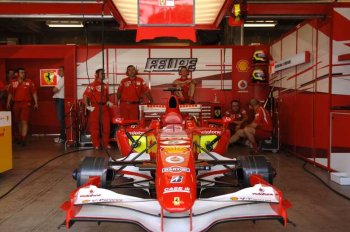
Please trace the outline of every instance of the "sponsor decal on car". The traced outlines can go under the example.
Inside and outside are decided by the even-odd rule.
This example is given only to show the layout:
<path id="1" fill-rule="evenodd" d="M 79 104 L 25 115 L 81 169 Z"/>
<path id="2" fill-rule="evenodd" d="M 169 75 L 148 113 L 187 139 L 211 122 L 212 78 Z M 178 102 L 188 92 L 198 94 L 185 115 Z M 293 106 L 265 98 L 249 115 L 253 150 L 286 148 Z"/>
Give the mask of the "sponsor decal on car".
<path id="1" fill-rule="evenodd" d="M 109 202 L 118 203 L 123 202 L 123 199 L 107 198 L 99 198 L 97 199 L 92 199 L 86 200 L 82 200 L 82 203 L 96 203 Z"/>
<path id="2" fill-rule="evenodd" d="M 174 197 L 173 204 L 175 206 L 180 206 L 180 205 L 185 203 L 182 201 L 181 201 L 180 197 Z"/>
<path id="3" fill-rule="evenodd" d="M 100 194 L 84 194 L 86 195 L 81 195 L 78 197 L 86 197 L 84 198 L 89 197 L 99 197 L 102 195 Z"/>
<path id="4" fill-rule="evenodd" d="M 161 146 L 160 151 L 163 152 L 170 154 L 179 154 L 190 151 L 190 147 L 188 146 L 173 146 L 169 147 L 162 147 Z M 186 140 L 185 142 L 187 142 Z"/>
<path id="5" fill-rule="evenodd" d="M 205 131 L 201 131 L 201 134 L 206 135 L 212 135 L 212 134 L 216 135 L 220 135 L 221 134 L 221 130 L 209 130 Z"/>
<path id="6" fill-rule="evenodd" d="M 163 194 L 171 193 L 176 192 L 181 192 L 188 193 L 190 192 L 190 188 L 189 187 L 185 187 L 179 186 L 181 187 L 172 187 L 164 188 Z"/>
<path id="7" fill-rule="evenodd" d="M 184 176 L 172 176 L 171 179 L 170 183 L 182 183 L 183 177 Z"/>
<path id="8" fill-rule="evenodd" d="M 140 135 L 144 133 L 143 131 L 131 131 L 129 132 L 130 134 L 135 136 Z"/>
<path id="9" fill-rule="evenodd" d="M 167 145 L 180 145 L 188 143 L 188 141 L 184 140 L 180 140 L 176 139 L 178 140 L 173 140 L 161 141 L 162 144 Z"/>
<path id="10" fill-rule="evenodd" d="M 184 157 L 177 155 L 173 155 L 171 156 L 167 156 L 169 157 L 165 158 L 165 161 L 168 163 L 176 164 L 183 163 L 185 159 L 184 158 Z"/>
<path id="11" fill-rule="evenodd" d="M 190 168 L 177 166 L 171 166 L 173 167 L 162 168 L 162 173 L 168 173 L 166 172 L 177 173 L 186 172 L 190 172 Z"/>

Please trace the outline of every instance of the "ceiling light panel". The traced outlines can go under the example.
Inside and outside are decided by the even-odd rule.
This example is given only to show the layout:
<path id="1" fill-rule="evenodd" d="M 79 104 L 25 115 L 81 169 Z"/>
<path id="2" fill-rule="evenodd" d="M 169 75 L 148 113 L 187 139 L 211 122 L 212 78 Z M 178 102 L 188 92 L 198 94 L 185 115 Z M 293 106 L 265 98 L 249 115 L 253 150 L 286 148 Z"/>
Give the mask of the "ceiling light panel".
<path id="1" fill-rule="evenodd" d="M 112 0 L 114 4 L 126 23 L 129 25 L 133 25 L 137 24 L 137 14 L 138 16 L 137 8 L 138 10 L 137 3 L 138 5 L 138 0 Z"/>
<path id="2" fill-rule="evenodd" d="M 199 25 L 202 24 L 214 24 L 217 17 L 225 2 L 225 0 L 194 0 L 195 8 L 195 24 Z M 112 0 L 112 1 L 123 18 L 125 22 L 129 25 L 138 25 L 138 0 Z M 175 3 L 176 5 L 176 0 Z"/>

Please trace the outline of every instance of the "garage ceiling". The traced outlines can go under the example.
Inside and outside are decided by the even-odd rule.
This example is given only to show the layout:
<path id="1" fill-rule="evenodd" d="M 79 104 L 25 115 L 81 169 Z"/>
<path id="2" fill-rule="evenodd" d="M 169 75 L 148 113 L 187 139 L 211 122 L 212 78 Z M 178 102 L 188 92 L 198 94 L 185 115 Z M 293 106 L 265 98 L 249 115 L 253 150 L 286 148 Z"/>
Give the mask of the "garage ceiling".
<path id="1" fill-rule="evenodd" d="M 87 35 L 89 39 L 88 43 L 99 43 L 100 33 L 103 28 L 108 38 L 106 43 L 121 44 L 129 44 L 135 42 L 135 31 L 131 30 L 122 30 L 137 23 L 136 0 L 110 0 L 109 3 L 119 4 L 124 6 L 124 12 L 118 12 L 122 15 L 122 20 L 116 16 L 112 9 L 110 12 L 108 4 L 104 8 L 103 20 L 101 16 L 102 5 L 102 1 L 90 0 L 79 1 L 73 0 L 30 0 L 26 1 L 20 0 L 0 0 L 0 29 L 2 32 L 0 38 L 0 42 L 5 43 L 10 38 L 18 38 L 18 42 L 22 44 L 39 43 L 71 43 L 82 44 L 87 41 L 83 34 Z M 245 29 L 245 37 L 247 42 L 255 35 L 259 35 L 269 36 L 268 41 L 279 36 L 292 28 L 306 18 L 325 17 L 328 7 L 334 2 L 328 0 L 310 1 L 304 0 L 286 1 L 258 0 L 248 1 L 248 19 L 253 20 L 263 19 L 266 20 L 277 20 L 279 24 L 273 29 L 259 28 Z M 230 3 L 230 0 L 219 0 L 215 1 L 203 0 L 196 0 L 196 12 L 202 12 L 196 15 L 195 22 L 200 25 L 213 24 L 223 5 Z M 215 31 L 200 30 L 196 33 L 200 44 L 213 44 L 222 43 L 222 31 Z M 80 28 L 49 28 L 46 22 L 50 20 L 69 20 L 80 21 L 85 25 L 84 29 Z M 224 16 L 222 21 L 216 22 L 220 29 L 226 27 L 226 21 Z M 154 42 L 164 41 L 165 42 L 178 42 L 178 39 L 158 39 Z M 340 0 L 337 2 L 350 2 Z M 60 35 L 58 39 L 56 35 Z"/>

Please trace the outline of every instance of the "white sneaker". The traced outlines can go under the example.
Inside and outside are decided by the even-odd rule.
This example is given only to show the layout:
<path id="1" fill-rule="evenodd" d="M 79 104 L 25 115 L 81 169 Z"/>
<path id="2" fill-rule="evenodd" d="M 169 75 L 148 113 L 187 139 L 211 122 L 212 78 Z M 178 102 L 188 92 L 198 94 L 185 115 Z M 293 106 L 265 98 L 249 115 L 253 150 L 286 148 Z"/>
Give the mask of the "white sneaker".
<path id="1" fill-rule="evenodd" d="M 54 142 L 57 143 L 64 143 L 65 141 L 59 137 L 55 138 L 54 137 Z"/>
<path id="2" fill-rule="evenodd" d="M 250 148 L 253 148 L 253 144 L 248 140 L 246 140 L 244 144 L 246 146 Z"/>

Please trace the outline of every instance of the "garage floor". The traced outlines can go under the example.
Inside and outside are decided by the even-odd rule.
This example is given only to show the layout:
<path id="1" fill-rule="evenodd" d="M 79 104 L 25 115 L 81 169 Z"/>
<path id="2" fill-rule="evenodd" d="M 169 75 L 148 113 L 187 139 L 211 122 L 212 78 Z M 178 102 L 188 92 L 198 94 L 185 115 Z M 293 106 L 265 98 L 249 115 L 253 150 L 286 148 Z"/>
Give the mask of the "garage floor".
<path id="1" fill-rule="evenodd" d="M 59 208 L 62 202 L 67 200 L 70 192 L 75 188 L 75 182 L 71 177 L 71 172 L 76 168 L 83 157 L 96 155 L 103 156 L 103 151 L 85 151 L 67 155 L 57 159 L 35 173 L 26 180 L 11 193 L 0 201 L 0 231 L 62 231 L 94 231 L 143 231 L 139 227 L 128 224 L 102 223 L 99 227 L 97 223 L 89 222 L 76 223 L 70 230 L 64 228 L 56 229 L 64 220 L 66 215 Z M 290 224 L 285 228 L 276 221 L 259 221 L 254 224 L 250 221 L 226 223 L 215 226 L 209 231 L 243 231 L 247 232 L 252 231 L 317 231 L 338 232 L 350 231 L 350 202 L 331 191 L 318 180 L 303 170 L 303 161 L 282 151 L 276 154 L 264 153 L 276 169 L 278 174 L 275 180 L 275 185 L 283 192 L 285 197 L 290 200 L 293 206 L 289 211 L 289 218 L 296 226 Z M 14 169 L 0 175 L 0 196 L 7 191 L 22 178 L 34 169 L 52 158 L 63 153 L 64 149 L 63 145 L 52 143 L 52 137 L 32 137 L 25 149 L 14 144 Z M 228 156 L 248 155 L 248 149 L 237 146 L 229 149 Z M 308 169 L 320 176 L 328 182 L 328 173 L 322 170 L 307 164 Z M 350 195 L 350 187 L 340 187 L 332 184 L 344 193 Z M 113 155 L 117 156 L 117 151 L 112 151 Z"/>

